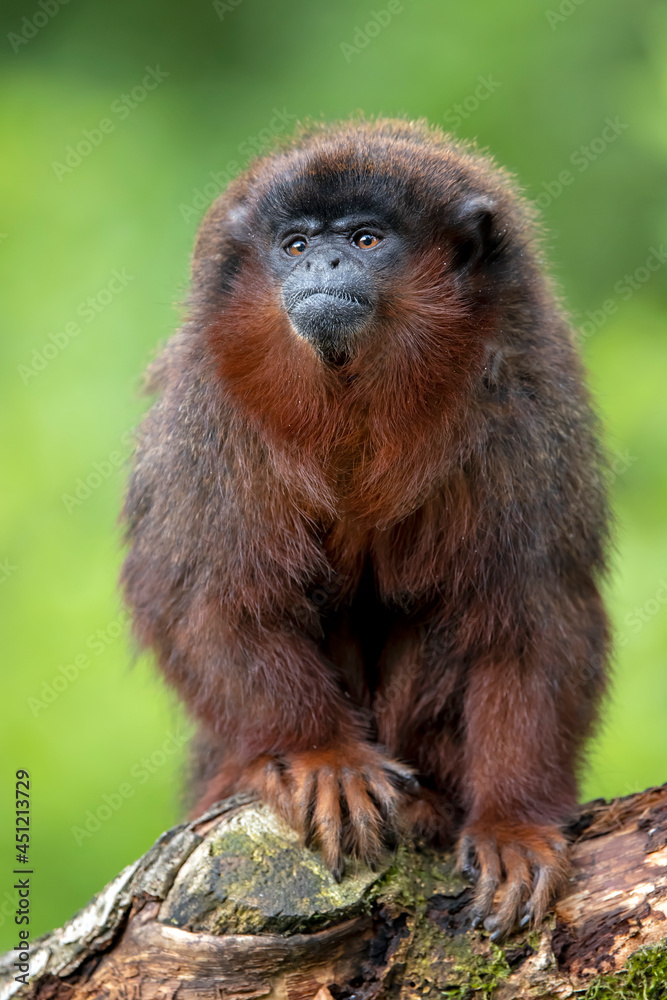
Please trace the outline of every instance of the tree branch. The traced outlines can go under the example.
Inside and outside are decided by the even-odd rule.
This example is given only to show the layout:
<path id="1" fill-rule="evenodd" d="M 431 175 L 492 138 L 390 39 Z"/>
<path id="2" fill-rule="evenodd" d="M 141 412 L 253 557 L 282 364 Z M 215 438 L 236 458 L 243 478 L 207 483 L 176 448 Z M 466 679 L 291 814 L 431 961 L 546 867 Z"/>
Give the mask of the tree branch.
<path id="1" fill-rule="evenodd" d="M 452 854 L 405 846 L 376 873 L 353 862 L 341 885 L 335 883 L 317 855 L 301 846 L 295 833 L 249 795 L 225 800 L 195 822 L 168 830 L 140 860 L 123 871 L 66 925 L 31 945 L 29 986 L 16 982 L 13 952 L 0 961 L 0 998 L 155 1000 L 283 998 L 289 1000 L 364 1000 L 486 996 L 498 1000 L 565 998 L 655 998 L 667 996 L 667 785 L 607 803 L 601 800 L 582 806 L 570 824 L 572 871 L 570 887 L 543 928 L 513 936 L 501 948 L 490 943 L 486 933 L 469 929 L 470 886 L 455 873 Z"/>

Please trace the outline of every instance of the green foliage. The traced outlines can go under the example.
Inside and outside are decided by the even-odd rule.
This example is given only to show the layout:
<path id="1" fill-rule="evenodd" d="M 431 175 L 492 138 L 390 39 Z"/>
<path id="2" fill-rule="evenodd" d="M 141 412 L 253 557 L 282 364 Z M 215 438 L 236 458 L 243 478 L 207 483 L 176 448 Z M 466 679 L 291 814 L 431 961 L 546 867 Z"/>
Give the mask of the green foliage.
<path id="1" fill-rule="evenodd" d="M 491 149 L 543 208 L 555 274 L 582 330 L 586 352 L 616 463 L 614 490 L 619 517 L 618 554 L 609 600 L 620 636 L 614 693 L 583 784 L 586 796 L 622 794 L 667 779 L 667 680 L 662 659 L 667 633 L 667 466 L 664 461 L 665 270 L 643 271 L 667 238 L 664 179 L 666 157 L 667 11 L 657 0 L 614 0 L 564 4 L 557 0 L 480 1 L 473 6 L 430 0 L 327 4 L 242 0 L 152 5 L 7 1 L 3 6 L 0 82 L 5 99 L 0 110 L 0 259 L 4 281 L 1 363 L 0 459 L 5 475 L 0 501 L 0 610 L 4 661 L 0 870 L 12 870 L 10 795 L 14 770 L 25 766 L 32 774 L 33 933 L 38 934 L 63 921 L 177 818 L 184 731 L 182 716 L 143 658 L 129 671 L 134 656 L 119 611 L 115 581 L 122 552 L 117 523 L 132 429 L 145 405 L 135 393 L 144 364 L 179 321 L 193 236 L 205 206 L 260 145 L 306 116 L 337 118 L 356 111 L 425 117 Z M 0 885 L 0 948 L 15 945 L 11 882 Z"/>
<path id="2" fill-rule="evenodd" d="M 629 958 L 626 969 L 615 975 L 601 977 L 593 982 L 583 996 L 581 1000 L 663 1000 L 667 995 L 667 947 L 663 944 L 653 947 L 642 948 Z"/>

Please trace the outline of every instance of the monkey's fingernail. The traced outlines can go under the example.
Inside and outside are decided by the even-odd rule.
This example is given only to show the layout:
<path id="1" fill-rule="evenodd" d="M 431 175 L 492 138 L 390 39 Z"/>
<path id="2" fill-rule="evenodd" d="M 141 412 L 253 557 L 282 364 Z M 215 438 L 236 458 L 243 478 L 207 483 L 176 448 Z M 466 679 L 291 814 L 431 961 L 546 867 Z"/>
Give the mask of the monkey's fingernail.
<path id="1" fill-rule="evenodd" d="M 503 939 L 504 935 L 504 931 L 500 928 L 497 928 L 490 936 L 490 942 L 497 943 Z"/>
<path id="2" fill-rule="evenodd" d="M 527 926 L 530 922 L 531 916 L 530 912 L 526 912 L 521 919 L 519 923 L 519 928 L 523 928 Z"/>
<path id="3" fill-rule="evenodd" d="M 471 921 L 471 925 L 473 929 L 478 929 L 483 924 L 483 920 L 481 915 L 477 914 L 473 916 Z"/>
<path id="4" fill-rule="evenodd" d="M 418 794 L 421 787 L 419 782 L 412 773 L 406 770 L 402 770 L 392 766 L 386 766 L 384 769 L 392 784 L 399 790 L 405 791 L 412 794 Z"/>
<path id="5" fill-rule="evenodd" d="M 416 795 L 421 792 L 421 785 L 418 779 L 412 774 L 406 774 L 401 776 L 402 787 L 408 792 Z"/>
<path id="6" fill-rule="evenodd" d="M 343 872 L 343 865 L 337 866 L 331 869 L 331 874 L 335 882 L 340 883 L 342 882 Z"/>

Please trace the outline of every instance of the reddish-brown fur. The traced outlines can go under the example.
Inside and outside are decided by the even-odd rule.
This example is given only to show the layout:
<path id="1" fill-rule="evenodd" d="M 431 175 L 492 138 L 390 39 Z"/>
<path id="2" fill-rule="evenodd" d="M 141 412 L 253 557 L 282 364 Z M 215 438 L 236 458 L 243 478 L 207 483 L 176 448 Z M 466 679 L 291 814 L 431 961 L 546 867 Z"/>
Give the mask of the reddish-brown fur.
<path id="1" fill-rule="evenodd" d="M 249 169 L 215 204 L 203 224 L 195 252 L 191 316 L 153 368 L 153 385 L 162 395 L 144 421 L 125 513 L 131 547 L 123 573 L 139 641 L 154 648 L 166 676 L 201 723 L 206 752 L 200 808 L 237 789 L 254 787 L 322 849 L 333 871 L 342 871 L 341 849 L 372 860 L 396 832 L 415 832 L 443 842 L 462 828 L 461 865 L 478 873 L 477 916 L 501 934 L 524 913 L 539 920 L 565 872 L 560 825 L 576 799 L 576 768 L 603 689 L 607 639 L 597 580 L 603 570 L 607 513 L 596 432 L 570 331 L 543 274 L 531 214 L 494 164 L 421 125 L 381 122 L 312 131 Z M 263 258 L 262 223 L 299 184 L 334 197 L 356 186 L 411 216 L 412 250 L 384 291 L 374 327 L 343 365 L 329 366 L 291 327 Z M 476 195 L 491 202 L 498 253 L 467 271 L 452 264 L 457 206 Z"/>

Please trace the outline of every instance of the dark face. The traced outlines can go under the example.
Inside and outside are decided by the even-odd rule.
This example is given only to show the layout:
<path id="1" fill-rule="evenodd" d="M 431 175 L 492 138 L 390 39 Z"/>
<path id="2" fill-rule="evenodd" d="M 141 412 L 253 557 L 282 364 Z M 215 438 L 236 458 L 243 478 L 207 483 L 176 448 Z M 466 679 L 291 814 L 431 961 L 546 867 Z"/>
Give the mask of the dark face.
<path id="1" fill-rule="evenodd" d="M 348 215 L 326 221 L 313 217 L 296 217 L 277 234 L 272 251 L 272 265 L 281 287 L 283 305 L 296 334 L 312 343 L 324 357 L 334 360 L 345 356 L 354 340 L 372 321 L 384 286 L 405 252 L 404 241 L 385 221 L 367 215 Z"/>

